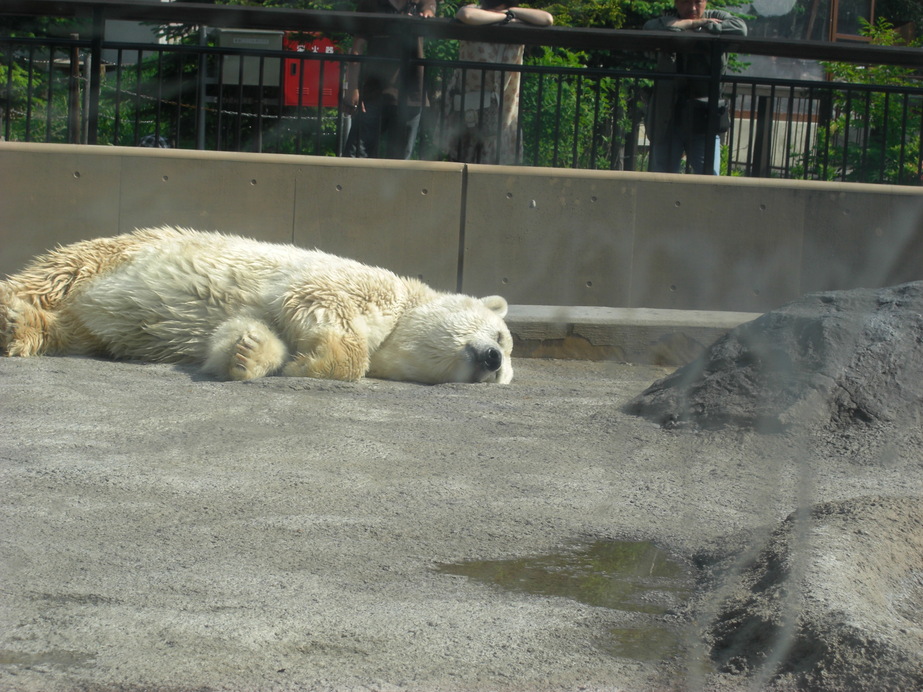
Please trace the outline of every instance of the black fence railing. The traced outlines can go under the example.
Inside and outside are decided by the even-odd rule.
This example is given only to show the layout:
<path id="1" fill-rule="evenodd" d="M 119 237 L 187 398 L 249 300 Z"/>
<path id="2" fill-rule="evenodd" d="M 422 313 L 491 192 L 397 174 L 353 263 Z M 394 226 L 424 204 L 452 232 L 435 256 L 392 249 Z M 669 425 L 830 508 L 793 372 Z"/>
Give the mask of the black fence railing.
<path id="1" fill-rule="evenodd" d="M 598 68 L 544 65 L 533 59 L 522 66 L 463 62 L 433 58 L 422 61 L 428 97 L 414 153 L 417 158 L 436 160 L 450 156 L 450 95 L 447 87 L 454 74 L 519 71 L 518 165 L 646 171 L 649 148 L 643 122 L 653 84 L 664 77 L 649 68 L 649 57 L 657 51 L 756 54 L 918 69 L 923 65 L 923 49 L 683 35 L 635 31 L 467 27 L 446 21 L 362 14 L 100 0 L 5 0 L 0 6 L 0 136 L 10 141 L 69 142 L 340 156 L 351 122 L 339 101 L 346 61 L 369 61 L 339 51 L 337 41 L 350 33 L 368 30 L 419 33 L 433 43 L 461 38 L 604 51 L 616 67 Z M 722 174 L 920 185 L 923 181 L 923 88 L 910 77 L 888 85 L 757 78 L 726 74 L 711 93 L 730 103 L 731 125 L 722 140 Z M 105 39 L 107 19 L 128 19 L 172 27 L 172 41 L 138 43 Z M 6 20 L 26 16 L 65 17 L 73 24 L 73 34 L 18 37 Z M 270 34 L 279 45 L 253 45 Z M 478 118 L 488 117 L 482 103 Z"/>

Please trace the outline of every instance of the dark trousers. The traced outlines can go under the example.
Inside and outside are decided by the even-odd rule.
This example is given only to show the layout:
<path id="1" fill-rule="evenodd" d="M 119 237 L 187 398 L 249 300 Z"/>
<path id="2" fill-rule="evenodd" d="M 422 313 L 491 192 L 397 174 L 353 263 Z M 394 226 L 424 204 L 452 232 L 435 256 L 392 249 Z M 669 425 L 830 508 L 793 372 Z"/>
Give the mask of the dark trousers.
<path id="1" fill-rule="evenodd" d="M 402 109 L 392 104 L 365 104 L 365 110 L 359 110 L 353 117 L 344 152 L 346 157 L 366 158 L 411 159 L 419 127 L 421 113 L 421 107 L 406 107 Z"/>

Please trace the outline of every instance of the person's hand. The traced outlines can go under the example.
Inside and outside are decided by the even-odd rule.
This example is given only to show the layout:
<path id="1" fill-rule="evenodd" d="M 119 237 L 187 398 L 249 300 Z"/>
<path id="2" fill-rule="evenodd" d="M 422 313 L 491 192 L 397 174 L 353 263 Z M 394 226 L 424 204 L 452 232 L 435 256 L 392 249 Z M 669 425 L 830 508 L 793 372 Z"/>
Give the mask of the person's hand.
<path id="1" fill-rule="evenodd" d="M 353 89 L 348 89 L 343 104 L 344 112 L 345 110 L 349 115 L 355 113 L 359 108 L 361 104 L 359 89 L 355 88 Z"/>

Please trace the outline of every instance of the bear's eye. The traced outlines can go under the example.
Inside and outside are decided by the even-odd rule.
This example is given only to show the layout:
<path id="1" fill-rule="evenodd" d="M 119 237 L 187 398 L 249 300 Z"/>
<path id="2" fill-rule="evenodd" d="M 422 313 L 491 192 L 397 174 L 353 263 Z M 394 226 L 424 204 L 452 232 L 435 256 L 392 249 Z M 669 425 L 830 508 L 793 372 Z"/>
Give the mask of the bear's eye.
<path id="1" fill-rule="evenodd" d="M 497 343 L 502 345 L 503 341 L 503 333 L 498 331 L 497 333 L 496 340 Z"/>

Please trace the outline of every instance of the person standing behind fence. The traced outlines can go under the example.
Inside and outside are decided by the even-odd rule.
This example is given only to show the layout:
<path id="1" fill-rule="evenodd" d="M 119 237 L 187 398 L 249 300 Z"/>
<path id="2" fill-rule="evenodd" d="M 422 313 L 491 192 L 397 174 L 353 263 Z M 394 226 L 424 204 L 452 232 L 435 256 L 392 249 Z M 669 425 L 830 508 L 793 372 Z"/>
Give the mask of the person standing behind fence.
<path id="1" fill-rule="evenodd" d="M 485 70 L 468 68 L 456 70 L 448 88 L 449 128 L 450 132 L 448 154 L 451 160 L 460 162 L 514 164 L 521 160 L 521 143 L 518 133 L 520 74 L 518 70 Z M 517 0 L 483 0 L 478 4 L 467 5 L 457 10 L 456 19 L 465 24 L 479 26 L 516 23 L 537 26 L 549 26 L 553 24 L 553 15 L 543 10 L 519 7 Z M 459 61 L 523 65 L 524 45 L 459 41 Z"/>
<path id="2" fill-rule="evenodd" d="M 659 53 L 656 70 L 678 75 L 673 79 L 661 78 L 657 80 L 645 123 L 651 146 L 650 170 L 656 172 L 680 173 L 683 153 L 694 173 L 717 175 L 720 171 L 720 136 L 708 130 L 708 101 L 709 81 L 705 79 L 684 79 L 682 75 L 696 75 L 707 76 L 711 74 L 711 59 L 708 54 L 690 53 Z M 644 24 L 643 30 L 693 31 L 728 35 L 747 36 L 747 27 L 744 21 L 727 12 L 707 9 L 707 0 L 674 0 L 674 8 Z M 709 139 L 714 140 L 715 156 L 706 168 L 705 156 Z M 727 58 L 722 54 L 722 75 L 726 68 Z M 729 116 L 725 103 L 725 118 Z"/>
<path id="3" fill-rule="evenodd" d="M 425 99 L 422 65 L 401 76 L 408 59 L 423 59 L 423 38 L 416 36 L 407 36 L 397 31 L 395 34 L 371 34 L 354 36 L 351 54 L 383 58 L 362 63 L 351 63 L 347 71 L 345 111 L 353 117 L 344 152 L 348 157 L 411 159 Z M 422 0 L 416 3 L 409 0 L 359 0 L 357 12 L 407 15 L 428 18 L 434 17 L 437 10 L 437 0 Z"/>

